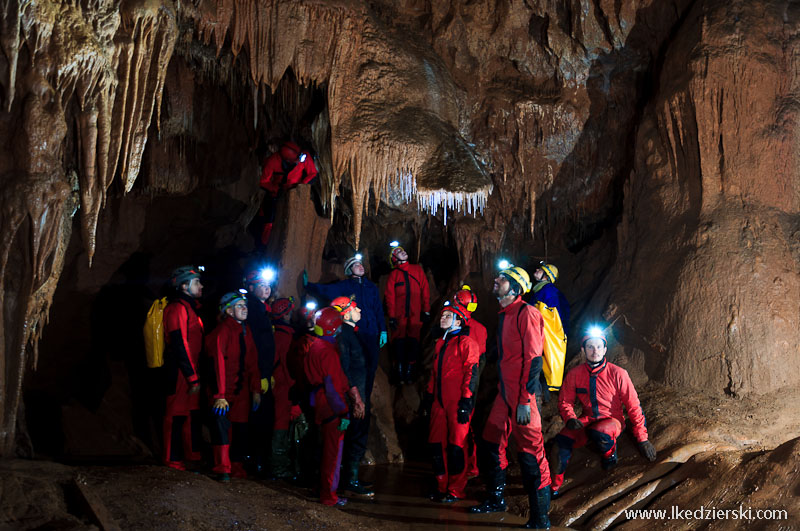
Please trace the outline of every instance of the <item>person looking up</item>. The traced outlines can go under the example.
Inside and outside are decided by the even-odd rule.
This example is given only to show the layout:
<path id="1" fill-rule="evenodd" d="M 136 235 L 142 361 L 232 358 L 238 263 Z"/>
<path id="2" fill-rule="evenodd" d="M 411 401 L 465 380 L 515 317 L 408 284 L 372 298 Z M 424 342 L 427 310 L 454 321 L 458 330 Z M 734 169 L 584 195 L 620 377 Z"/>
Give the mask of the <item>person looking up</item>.
<path id="1" fill-rule="evenodd" d="M 565 361 L 570 314 L 569 303 L 559 289 L 554 285 L 558 277 L 558 270 L 555 265 L 541 262 L 539 266 L 534 272 L 535 283 L 532 289 L 533 294 L 531 302 L 541 313 L 544 321 L 545 339 L 543 354 L 543 367 L 542 374 L 545 385 L 543 389 L 543 397 L 549 401 L 549 392 L 558 392 L 562 383 Z"/>

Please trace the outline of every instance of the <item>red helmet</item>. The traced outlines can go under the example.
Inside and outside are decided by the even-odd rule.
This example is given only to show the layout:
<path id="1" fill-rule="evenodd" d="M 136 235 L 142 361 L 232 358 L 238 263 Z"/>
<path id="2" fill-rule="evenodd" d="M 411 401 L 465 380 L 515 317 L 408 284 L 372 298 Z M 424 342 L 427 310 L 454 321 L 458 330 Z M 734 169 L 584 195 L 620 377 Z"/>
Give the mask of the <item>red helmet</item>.
<path id="1" fill-rule="evenodd" d="M 398 257 L 397 259 L 397 253 L 398 255 L 400 251 L 405 251 L 403 247 L 398 245 L 398 246 L 393 247 L 390 253 L 390 260 L 392 267 L 395 267 L 399 261 Z"/>
<path id="2" fill-rule="evenodd" d="M 463 285 L 461 289 L 456 293 L 453 300 L 466 308 L 468 312 L 473 313 L 477 308 L 477 297 L 468 285 Z"/>
<path id="3" fill-rule="evenodd" d="M 273 302 L 271 306 L 271 317 L 274 319 L 280 319 L 292 311 L 294 307 L 294 300 L 293 296 L 288 298 L 280 298 Z"/>
<path id="4" fill-rule="evenodd" d="M 346 315 L 350 311 L 357 306 L 354 300 L 353 296 L 349 297 L 341 296 L 337 297 L 331 301 L 331 306 L 339 311 L 342 316 Z"/>
<path id="5" fill-rule="evenodd" d="M 332 307 L 326 307 L 317 311 L 314 318 L 314 331 L 317 336 L 335 336 L 342 325 L 342 319 L 339 311 Z"/>
<path id="6" fill-rule="evenodd" d="M 301 148 L 295 143 L 290 141 L 286 141 L 281 147 L 280 150 L 280 154 L 281 158 L 287 161 L 293 162 L 297 160 L 302 152 Z"/>
<path id="7" fill-rule="evenodd" d="M 442 313 L 445 311 L 450 311 L 458 316 L 462 323 L 466 323 L 471 315 L 466 308 L 462 305 L 457 302 L 446 301 L 443 306 L 441 312 Z"/>

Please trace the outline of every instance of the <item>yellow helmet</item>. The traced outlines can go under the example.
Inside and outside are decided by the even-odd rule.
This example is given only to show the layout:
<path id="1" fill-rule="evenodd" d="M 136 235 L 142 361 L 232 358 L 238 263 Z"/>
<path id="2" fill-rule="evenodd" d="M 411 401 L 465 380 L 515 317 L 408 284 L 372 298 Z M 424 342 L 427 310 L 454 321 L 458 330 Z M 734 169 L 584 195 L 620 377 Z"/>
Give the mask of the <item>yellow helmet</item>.
<path id="1" fill-rule="evenodd" d="M 551 283 L 555 283 L 558 277 L 558 269 L 555 265 L 546 263 L 542 261 L 540 263 L 540 267 L 550 281 Z"/>
<path id="2" fill-rule="evenodd" d="M 520 286 L 523 291 L 523 294 L 528 293 L 531 289 L 532 285 L 529 274 L 522 268 L 518 266 L 514 266 L 507 269 L 500 271 L 500 275 L 504 275 L 509 279 L 515 281 Z"/>

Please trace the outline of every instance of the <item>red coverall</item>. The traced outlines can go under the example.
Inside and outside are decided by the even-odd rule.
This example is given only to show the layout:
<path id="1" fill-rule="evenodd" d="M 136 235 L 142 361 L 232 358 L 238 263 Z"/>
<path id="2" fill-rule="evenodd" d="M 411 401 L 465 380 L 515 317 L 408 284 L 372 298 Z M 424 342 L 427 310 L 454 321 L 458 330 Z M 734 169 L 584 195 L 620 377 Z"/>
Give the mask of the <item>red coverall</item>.
<path id="1" fill-rule="evenodd" d="M 467 325 L 468 335 L 478 343 L 480 356 L 478 368 L 478 377 L 476 380 L 475 394 L 477 395 L 480 375 L 485 364 L 485 358 L 487 337 L 487 330 L 481 323 L 470 317 Z M 477 460 L 477 447 L 475 443 L 474 431 L 471 422 L 467 442 L 467 470 L 466 474 L 468 478 L 474 477 L 478 476 L 479 472 Z M 507 465 L 507 461 L 505 461 L 505 454 L 504 451 L 500 459 L 504 469 Z"/>
<path id="2" fill-rule="evenodd" d="M 517 443 L 525 488 L 528 493 L 551 485 L 549 467 L 544 454 L 541 420 L 534 395 L 541 370 L 543 345 L 543 319 L 540 312 L 517 297 L 513 303 L 500 310 L 498 322 L 498 365 L 499 393 L 495 399 L 483 433 L 483 438 L 489 450 L 486 465 L 493 469 L 485 472 L 499 474 L 497 470 L 502 469 L 500 455 L 504 453 L 509 430 L 513 435 Z M 530 405 L 530 422 L 526 425 L 519 425 L 516 420 L 517 405 Z"/>
<path id="3" fill-rule="evenodd" d="M 230 408 L 226 415 L 214 415 L 215 423 L 212 423 L 212 442 L 215 465 L 212 470 L 217 473 L 232 473 L 236 477 L 245 477 L 243 463 L 245 456 L 247 422 L 249 417 L 252 393 L 260 392 L 260 374 L 258 366 L 258 355 L 251 331 L 244 322 L 240 323 L 228 315 L 206 338 L 206 351 L 211 360 L 214 373 L 214 386 L 209 391 L 212 401 L 223 398 L 228 402 Z"/>
<path id="4" fill-rule="evenodd" d="M 387 283 L 384 296 L 386 304 L 388 318 L 396 320 L 398 326 L 392 332 L 393 349 L 397 358 L 399 373 L 407 371 L 406 376 L 411 375 L 419 353 L 419 342 L 422 325 L 421 318 L 422 312 L 430 312 L 430 298 L 428 281 L 421 265 L 404 262 L 397 265 L 390 274 Z"/>
<path id="5" fill-rule="evenodd" d="M 467 480 L 464 448 L 469 428 L 469 422 L 462 424 L 457 422 L 458 399 L 475 397 L 479 356 L 479 346 L 473 338 L 459 331 L 453 334 L 447 334 L 436 342 L 432 373 L 426 389 L 435 398 L 431 409 L 429 439 L 433 460 L 433 467 L 439 492 L 443 494 L 447 493 L 458 498 L 464 498 Z"/>
<path id="6" fill-rule="evenodd" d="M 274 325 L 275 349 L 275 356 L 273 377 L 276 381 L 273 390 L 275 405 L 275 413 L 274 430 L 288 430 L 290 421 L 296 419 L 301 413 L 299 405 L 292 405 L 289 396 L 289 390 L 296 383 L 289 373 L 288 358 L 295 330 L 289 325 L 278 323 Z"/>
<path id="7" fill-rule="evenodd" d="M 322 448 L 320 499 L 324 505 L 335 505 L 338 500 L 337 491 L 339 479 L 339 471 L 342 455 L 344 432 L 339 430 L 340 419 L 346 417 L 348 413 L 345 397 L 349 387 L 348 380 L 342 369 L 335 344 L 318 337 L 313 339 L 304 362 L 305 372 L 313 391 L 312 402 L 315 412 L 315 423 L 321 425 Z M 334 337 L 330 336 L 331 340 L 335 341 Z"/>
<path id="8" fill-rule="evenodd" d="M 203 325 L 195 310 L 196 301 L 182 294 L 178 299 L 172 301 L 165 307 L 163 316 L 166 344 L 165 355 L 165 364 L 169 377 L 163 425 L 164 451 L 163 462 L 171 468 L 185 470 L 184 458 L 198 462 L 201 458 L 199 450 L 199 437 L 193 437 L 193 433 L 199 434 L 201 429 L 199 414 L 199 393 L 189 394 L 190 387 L 199 383 L 198 369 L 203 340 Z M 182 341 L 176 342 L 178 332 Z"/>
<path id="9" fill-rule="evenodd" d="M 562 429 L 555 439 L 558 446 L 560 466 L 553 479 L 552 488 L 557 492 L 563 482 L 565 469 L 574 448 L 582 447 L 589 441 L 593 442 L 603 455 L 604 466 L 616 464 L 616 441 L 625 426 L 623 411 L 623 404 L 632 424 L 633 434 L 638 443 L 648 440 L 645 417 L 635 389 L 627 371 L 605 360 L 595 370 L 585 363 L 569 371 L 559 392 L 559 412 L 564 421 L 577 418 L 585 427 L 577 430 Z M 573 405 L 577 399 L 583 405 L 583 413 L 581 417 L 576 416 Z"/>
<path id="10" fill-rule="evenodd" d="M 312 158 L 308 152 L 303 152 L 306 156 L 305 161 L 294 163 L 284 160 L 279 150 L 267 158 L 264 163 L 264 167 L 260 181 L 260 187 L 266 190 L 268 195 L 261 213 L 266 219 L 261 238 L 264 245 L 268 243 L 273 224 L 276 205 L 275 200 L 280 192 L 291 189 L 299 184 L 307 184 L 317 176 L 317 170 Z"/>

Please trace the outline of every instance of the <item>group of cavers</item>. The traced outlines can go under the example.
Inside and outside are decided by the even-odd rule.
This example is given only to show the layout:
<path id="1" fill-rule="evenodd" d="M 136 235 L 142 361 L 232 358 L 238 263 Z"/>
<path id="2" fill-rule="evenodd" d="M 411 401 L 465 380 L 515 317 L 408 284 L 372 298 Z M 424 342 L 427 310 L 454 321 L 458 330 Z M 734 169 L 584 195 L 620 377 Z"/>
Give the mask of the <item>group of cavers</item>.
<path id="1" fill-rule="evenodd" d="M 219 302 L 220 321 L 208 335 L 196 311 L 202 288 L 200 271 L 191 265 L 177 268 L 170 279 L 175 291 L 163 313 L 166 342 L 164 364 L 170 376 L 164 423 L 164 462 L 171 467 L 185 470 L 187 461 L 199 460 L 201 383 L 214 420 L 209 427 L 216 478 L 245 477 L 245 458 L 262 462 L 245 443 L 249 434 L 272 432 L 268 476 L 289 479 L 300 475 L 307 451 L 317 456 L 320 500 L 324 505 L 344 505 L 347 501 L 339 493 L 373 498 L 372 486 L 359 481 L 359 467 L 367 449 L 371 396 L 381 348 L 391 339 L 393 381 L 399 385 L 421 378 L 421 332 L 431 319 L 428 280 L 421 266 L 410 263 L 408 253 L 394 241 L 388 254 L 391 267 L 382 303 L 377 286 L 366 277 L 361 254 L 344 262 L 344 280 L 326 284 L 310 283 L 304 271 L 302 281 L 308 294 L 329 304 L 321 308 L 297 307 L 293 298 L 273 298 L 270 278 L 255 269 L 246 275 L 243 289 L 225 294 Z M 491 288 L 499 306 L 496 344 L 487 349 L 487 330 L 474 317 L 478 296 L 465 285 L 441 306 L 432 365 L 418 414 L 429 417 L 428 440 L 436 486 L 430 500 L 446 504 L 465 498 L 468 478 L 480 475 L 486 489 L 485 501 L 468 509 L 472 513 L 504 512 L 508 439 L 514 437 L 523 484 L 529 498 L 530 516 L 526 528 L 549 528 L 550 499 L 558 496 L 573 449 L 589 444 L 600 453 L 604 471 L 617 463 L 617 439 L 625 428 L 624 407 L 642 455 L 653 462 L 657 452 L 648 438 L 644 414 L 628 372 L 606 360 L 607 342 L 604 330 L 595 327 L 582 337 L 581 351 L 586 360 L 563 376 L 569 321 L 569 304 L 555 285 L 559 272 L 554 265 L 541 262 L 531 277 L 523 267 L 503 264 Z M 468 444 L 480 375 L 488 359 L 497 365 L 498 390 L 477 445 Z M 564 427 L 556 437 L 549 462 L 545 455 L 540 413 L 543 401 L 556 395 Z M 211 374 L 201 382 L 199 371 L 203 351 Z M 310 442 L 308 421 L 312 416 L 317 436 Z M 295 164 L 301 163 L 297 147 Z"/>

